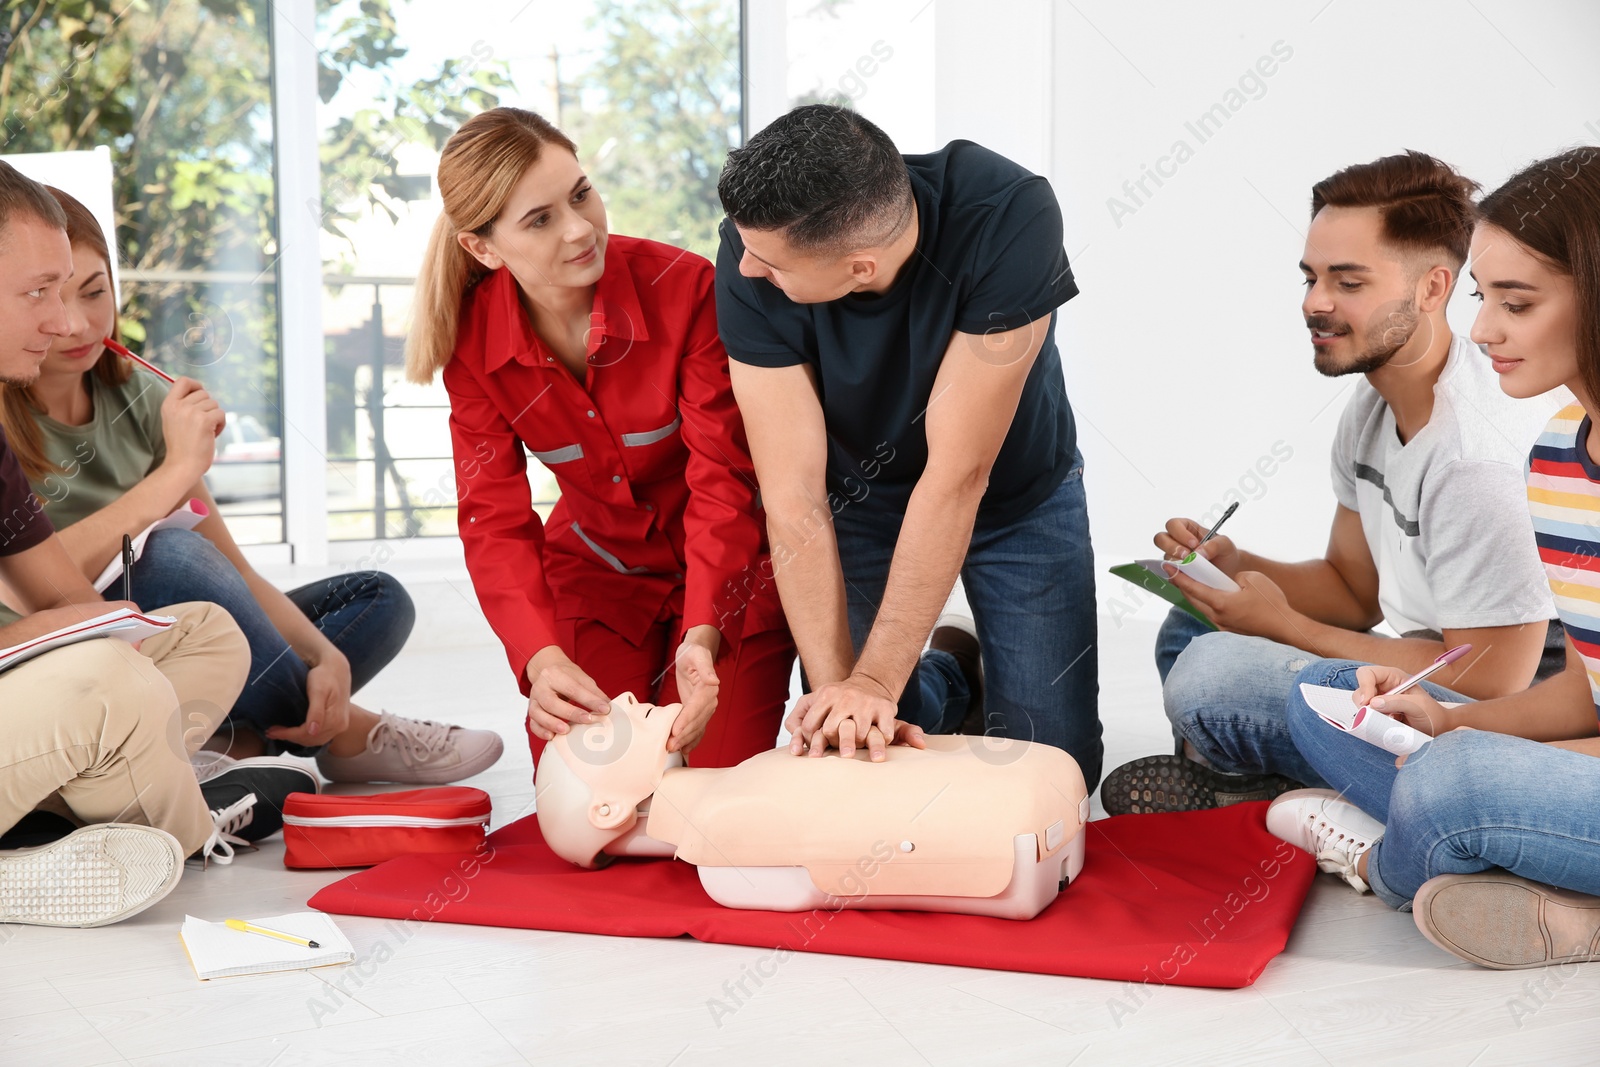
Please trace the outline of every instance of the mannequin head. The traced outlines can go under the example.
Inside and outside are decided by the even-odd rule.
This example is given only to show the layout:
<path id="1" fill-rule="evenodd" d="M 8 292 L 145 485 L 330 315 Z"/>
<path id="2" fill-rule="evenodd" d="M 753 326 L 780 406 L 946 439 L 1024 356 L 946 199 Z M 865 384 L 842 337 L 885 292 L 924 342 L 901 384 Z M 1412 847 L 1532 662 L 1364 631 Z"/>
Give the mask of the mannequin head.
<path id="1" fill-rule="evenodd" d="M 637 822 L 639 805 L 653 794 L 667 768 L 683 764 L 681 754 L 667 752 L 667 741 L 682 704 L 659 707 L 638 702 L 630 691 L 612 700 L 611 712 L 593 724 L 571 724 L 570 732 L 558 735 L 547 745 L 536 770 L 536 814 L 545 840 L 556 854 L 582 867 L 595 868 L 610 861 L 605 849 L 630 833 Z"/>

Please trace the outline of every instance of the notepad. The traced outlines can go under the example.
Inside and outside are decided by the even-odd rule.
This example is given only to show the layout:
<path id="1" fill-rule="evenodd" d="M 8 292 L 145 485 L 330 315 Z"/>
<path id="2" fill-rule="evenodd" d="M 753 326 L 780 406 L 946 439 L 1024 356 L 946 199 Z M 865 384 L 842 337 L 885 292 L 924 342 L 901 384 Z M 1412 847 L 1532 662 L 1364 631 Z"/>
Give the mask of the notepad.
<path id="1" fill-rule="evenodd" d="M 179 935 L 200 981 L 222 977 L 304 969 L 354 962 L 354 951 L 349 941 L 326 914 L 308 911 L 248 920 L 250 924 L 319 942 L 320 948 L 311 949 L 261 935 L 229 929 L 222 921 L 210 922 L 187 915 Z"/>
<path id="2" fill-rule="evenodd" d="M 1164 566 L 1170 566 L 1210 588 L 1226 591 L 1237 591 L 1239 586 L 1205 557 L 1194 555 L 1192 559 L 1184 561 L 1154 559 L 1140 560 L 1110 568 L 1110 573 L 1138 586 L 1185 611 L 1212 630 L 1218 629 L 1168 578 Z"/>
<path id="3" fill-rule="evenodd" d="M 1326 724 L 1396 755 L 1410 755 L 1426 745 L 1432 738 L 1401 721 L 1370 708 L 1354 704 L 1351 690 L 1300 683 L 1300 691 L 1308 706 Z M 1460 702 L 1444 702 L 1443 707 L 1458 707 Z"/>
<path id="4" fill-rule="evenodd" d="M 200 499 L 191 499 L 182 506 L 148 526 L 131 540 L 135 560 L 141 558 L 147 540 L 155 531 L 165 529 L 192 529 L 210 513 L 207 507 Z M 117 552 L 95 580 L 93 584 L 97 592 L 104 593 L 121 575 L 123 568 L 122 554 Z"/>
<path id="5" fill-rule="evenodd" d="M 64 627 L 23 643 L 0 650 L 0 671 L 6 670 L 30 659 L 59 647 L 99 637 L 115 637 L 132 643 L 162 633 L 176 623 L 175 617 L 144 614 L 127 608 L 119 609 Z"/>

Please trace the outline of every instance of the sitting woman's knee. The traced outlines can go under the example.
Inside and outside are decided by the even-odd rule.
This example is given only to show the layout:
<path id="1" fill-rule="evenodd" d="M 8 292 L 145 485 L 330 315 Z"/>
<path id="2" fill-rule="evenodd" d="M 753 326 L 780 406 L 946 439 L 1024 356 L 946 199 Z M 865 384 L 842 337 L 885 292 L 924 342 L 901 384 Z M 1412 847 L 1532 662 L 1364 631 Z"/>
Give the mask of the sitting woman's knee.
<path id="1" fill-rule="evenodd" d="M 1410 754 L 1395 780 L 1390 799 L 1390 821 L 1415 817 L 1443 805 L 1457 811 L 1471 807 L 1481 798 L 1499 797 L 1518 783 L 1511 780 L 1517 773 L 1514 761 L 1505 759 L 1505 745 L 1521 740 L 1490 732 L 1474 730 L 1455 730 L 1437 737 L 1418 751 Z"/>
<path id="2" fill-rule="evenodd" d="M 139 562 L 146 563 L 170 559 L 191 560 L 200 557 L 214 556 L 226 562 L 225 558 L 210 540 L 196 530 L 169 528 L 154 531 L 149 535 L 139 556 Z"/>
<path id="3" fill-rule="evenodd" d="M 391 614 L 393 625 L 396 629 L 408 634 L 414 625 L 416 614 L 414 602 L 400 581 L 386 572 L 375 571 L 370 573 L 372 578 L 378 585 L 381 597 Z"/>

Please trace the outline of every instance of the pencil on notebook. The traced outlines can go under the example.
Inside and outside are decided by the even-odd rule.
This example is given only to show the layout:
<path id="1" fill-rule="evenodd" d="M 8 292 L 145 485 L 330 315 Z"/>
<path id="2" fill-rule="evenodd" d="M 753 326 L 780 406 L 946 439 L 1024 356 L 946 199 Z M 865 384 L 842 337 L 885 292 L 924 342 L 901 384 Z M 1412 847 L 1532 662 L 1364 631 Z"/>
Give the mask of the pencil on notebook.
<path id="1" fill-rule="evenodd" d="M 176 381 L 173 377 L 110 338 L 105 338 L 103 342 L 105 346 L 118 355 L 131 360 L 155 374 L 170 384 Z"/>

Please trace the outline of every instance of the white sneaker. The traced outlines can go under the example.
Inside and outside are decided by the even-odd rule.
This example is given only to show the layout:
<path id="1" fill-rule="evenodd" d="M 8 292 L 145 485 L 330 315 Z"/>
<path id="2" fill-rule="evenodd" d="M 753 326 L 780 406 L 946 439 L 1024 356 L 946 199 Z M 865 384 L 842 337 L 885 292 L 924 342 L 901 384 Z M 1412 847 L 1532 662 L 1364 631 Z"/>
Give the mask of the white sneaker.
<path id="1" fill-rule="evenodd" d="M 1357 873 L 1358 860 L 1383 834 L 1385 826 L 1330 789 L 1301 789 L 1284 793 L 1271 803 L 1266 814 L 1266 826 L 1275 836 L 1312 854 L 1316 859 L 1320 870 L 1338 875 L 1359 892 L 1368 892 L 1370 887 Z"/>
<path id="2" fill-rule="evenodd" d="M 354 756 L 336 757 L 325 748 L 316 755 L 317 767 L 325 777 L 334 782 L 388 782 L 425 785 L 435 785 L 461 780 L 487 769 L 501 757 L 504 743 L 498 733 L 490 730 L 475 730 L 427 720 L 416 720 L 382 712 L 378 723 L 369 731 L 366 750 Z"/>
<path id="3" fill-rule="evenodd" d="M 220 865 L 230 865 L 235 855 L 237 846 L 252 850 L 255 846 L 252 841 L 240 835 L 252 822 L 258 797 L 253 793 L 248 793 L 227 807 L 210 810 L 214 826 L 206 842 L 189 860 L 198 862 L 203 867 L 214 861 Z"/>
<path id="4" fill-rule="evenodd" d="M 0 922 L 65 927 L 91 927 L 112 924 L 144 910 L 167 895 L 178 881 L 184 867 L 181 847 L 173 835 L 156 827 L 108 822 L 81 828 L 69 835 L 42 847 L 0 851 Z"/>

